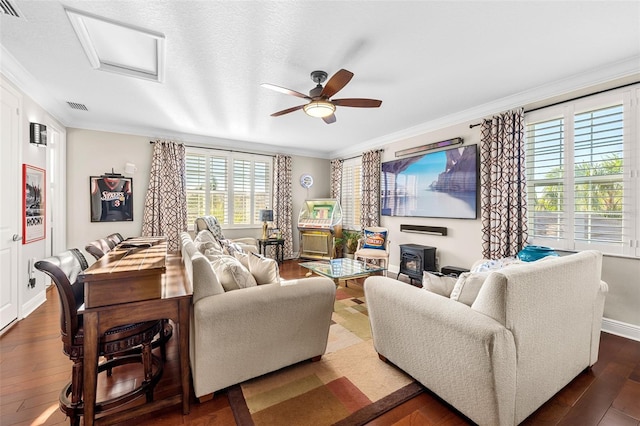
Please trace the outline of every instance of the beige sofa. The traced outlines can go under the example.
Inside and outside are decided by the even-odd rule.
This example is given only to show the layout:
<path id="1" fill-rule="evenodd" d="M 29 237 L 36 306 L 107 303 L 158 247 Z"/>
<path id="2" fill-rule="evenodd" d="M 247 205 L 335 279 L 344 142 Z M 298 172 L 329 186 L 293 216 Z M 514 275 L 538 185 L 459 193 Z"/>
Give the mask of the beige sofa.
<path id="1" fill-rule="evenodd" d="M 479 425 L 512 425 L 520 423 L 586 368 L 597 362 L 602 315 L 607 286 L 600 278 L 602 257 L 599 252 L 586 251 L 577 254 L 509 267 L 489 273 L 471 306 L 423 289 L 385 277 L 374 276 L 365 280 L 365 292 L 375 348 L 378 353 L 409 374 Z"/>
<path id="2" fill-rule="evenodd" d="M 287 281 L 276 280 L 272 283 L 262 284 L 259 276 L 254 276 L 258 283 L 250 287 L 227 291 L 223 288 L 210 260 L 198 248 L 187 233 L 181 233 L 183 263 L 193 287 L 193 297 L 190 332 L 190 361 L 195 395 L 199 398 L 224 388 L 304 360 L 319 359 L 325 352 L 335 297 L 335 284 L 329 278 L 319 277 Z M 270 259 L 261 259 L 264 263 L 276 262 Z M 262 271 L 262 282 L 268 279 Z M 257 258 L 256 254 L 248 254 Z"/>

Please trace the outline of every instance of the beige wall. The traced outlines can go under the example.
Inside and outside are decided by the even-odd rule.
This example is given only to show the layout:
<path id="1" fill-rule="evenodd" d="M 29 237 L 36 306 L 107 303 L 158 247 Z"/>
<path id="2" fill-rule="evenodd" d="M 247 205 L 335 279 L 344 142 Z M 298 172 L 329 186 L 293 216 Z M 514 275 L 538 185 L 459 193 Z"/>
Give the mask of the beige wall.
<path id="1" fill-rule="evenodd" d="M 115 232 L 120 232 L 124 237 L 140 235 L 142 227 L 142 216 L 144 199 L 148 186 L 152 152 L 152 147 L 147 137 L 69 128 L 67 134 L 67 246 L 83 249 L 88 242 Z M 113 170 L 115 172 L 132 178 L 133 200 L 133 222 L 90 222 L 90 176 L 98 176 Z M 125 163 L 134 163 L 138 170 L 132 175 L 124 173 Z M 88 254 L 87 259 L 91 261 L 92 257 Z"/>
<path id="2" fill-rule="evenodd" d="M 436 247 L 436 254 L 439 266 L 456 266 L 468 268 L 477 260 L 481 258 L 481 226 L 480 219 L 455 219 L 381 216 L 382 226 L 389 228 L 391 242 L 390 269 L 398 271 L 400 259 L 399 252 L 399 245 L 412 243 Z M 465 123 L 384 145 L 383 162 L 396 159 L 395 152 L 404 149 L 441 141 L 457 137 L 463 138 L 465 145 L 478 144 L 480 137 L 480 128 L 469 129 L 469 123 Z M 447 236 L 428 235 L 400 232 L 400 224 L 447 227 Z"/>
<path id="3" fill-rule="evenodd" d="M 147 191 L 152 157 L 152 146 L 148 137 L 70 128 L 67 133 L 67 210 L 68 216 L 67 241 L 68 247 L 77 247 L 83 250 L 86 243 L 114 232 L 120 232 L 124 237 L 141 235 L 144 198 Z M 89 177 L 112 171 L 126 175 L 124 169 L 126 163 L 134 163 L 137 168 L 136 174 L 126 176 L 133 177 L 134 209 L 134 220 L 130 222 L 120 222 L 98 223 L 90 221 Z M 307 192 L 298 184 L 300 175 L 304 173 L 312 174 L 316 181 L 308 193 L 310 197 L 328 197 L 328 182 L 329 160 L 298 156 L 292 156 L 292 201 L 293 205 L 292 220 L 294 224 L 294 253 L 298 248 L 298 237 L 295 225 L 302 201 L 307 197 Z M 260 237 L 261 227 L 251 229 L 233 230 L 225 230 L 225 235 L 231 238 L 246 236 Z"/>

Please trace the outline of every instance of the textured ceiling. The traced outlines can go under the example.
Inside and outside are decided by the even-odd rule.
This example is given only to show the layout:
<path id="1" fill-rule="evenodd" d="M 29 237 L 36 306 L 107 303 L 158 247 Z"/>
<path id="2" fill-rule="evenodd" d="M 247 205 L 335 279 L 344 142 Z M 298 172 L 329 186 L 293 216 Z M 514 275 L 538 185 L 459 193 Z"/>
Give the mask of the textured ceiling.
<path id="1" fill-rule="evenodd" d="M 180 139 L 192 142 L 329 157 L 352 152 L 452 117 L 476 119 L 500 106 L 508 108 L 571 89 L 640 72 L 640 2 L 636 1 L 294 1 L 12 1 L 23 17 L 1 16 L 2 71 L 14 81 L 27 82 L 24 90 L 66 126 Z M 63 9 L 63 5 L 166 35 L 166 72 L 163 84 L 92 69 Z M 262 88 L 260 83 L 269 83 L 306 93 L 315 86 L 308 75 L 315 69 L 325 70 L 331 76 L 342 67 L 356 74 L 336 98 L 360 97 L 382 99 L 382 107 L 375 109 L 337 107 L 335 124 L 328 125 L 299 111 L 279 117 L 269 117 L 274 112 L 305 103 L 302 99 Z M 71 110 L 66 101 L 83 103 L 89 111 Z"/>

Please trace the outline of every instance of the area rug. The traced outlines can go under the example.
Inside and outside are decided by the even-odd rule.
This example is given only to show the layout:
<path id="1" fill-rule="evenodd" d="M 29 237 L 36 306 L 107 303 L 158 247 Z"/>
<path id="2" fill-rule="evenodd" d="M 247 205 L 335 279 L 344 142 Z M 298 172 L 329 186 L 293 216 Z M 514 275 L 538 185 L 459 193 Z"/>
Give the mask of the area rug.
<path id="1" fill-rule="evenodd" d="M 241 426 L 308 425 L 312 426 L 334 425 L 345 426 L 362 425 L 422 392 L 423 388 L 409 376 L 395 367 L 380 360 L 374 350 L 362 287 L 356 284 L 346 288 L 341 285 L 337 290 L 335 307 L 330 330 L 327 351 L 319 362 L 305 361 L 229 388 L 228 397 L 237 424 Z"/>

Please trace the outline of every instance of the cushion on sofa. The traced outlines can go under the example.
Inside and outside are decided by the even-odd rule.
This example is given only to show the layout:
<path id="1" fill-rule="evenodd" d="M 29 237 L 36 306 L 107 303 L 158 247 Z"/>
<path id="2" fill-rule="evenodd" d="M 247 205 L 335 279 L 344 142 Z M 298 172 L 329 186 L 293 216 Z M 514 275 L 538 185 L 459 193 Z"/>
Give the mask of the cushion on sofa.
<path id="1" fill-rule="evenodd" d="M 277 283 L 280 281 L 278 265 L 275 260 L 251 253 L 248 257 L 249 270 L 255 279 L 258 285 Z"/>
<path id="2" fill-rule="evenodd" d="M 230 256 L 220 256 L 216 259 L 211 261 L 212 267 L 224 289 L 227 291 L 256 286 L 256 281 L 250 271 L 245 268 L 238 260 Z"/>
<path id="3" fill-rule="evenodd" d="M 250 269 L 249 266 L 249 254 L 242 252 L 237 251 L 233 253 L 234 257 L 240 261 L 240 262 L 245 268 Z"/>
<path id="4" fill-rule="evenodd" d="M 458 279 L 457 277 L 448 276 L 442 275 L 436 275 L 431 273 L 427 271 L 423 271 L 423 277 L 422 284 L 423 288 L 427 290 L 445 297 L 450 297 L 453 290 Z"/>
<path id="5" fill-rule="evenodd" d="M 475 300 L 485 280 L 489 276 L 490 272 L 467 272 L 460 274 L 450 295 L 451 299 L 465 304 L 471 306 Z"/>

